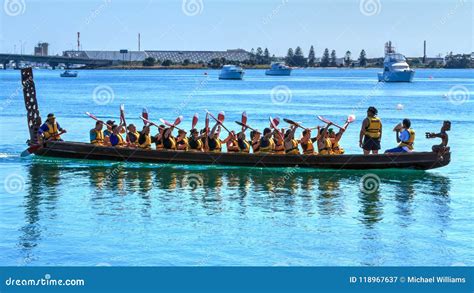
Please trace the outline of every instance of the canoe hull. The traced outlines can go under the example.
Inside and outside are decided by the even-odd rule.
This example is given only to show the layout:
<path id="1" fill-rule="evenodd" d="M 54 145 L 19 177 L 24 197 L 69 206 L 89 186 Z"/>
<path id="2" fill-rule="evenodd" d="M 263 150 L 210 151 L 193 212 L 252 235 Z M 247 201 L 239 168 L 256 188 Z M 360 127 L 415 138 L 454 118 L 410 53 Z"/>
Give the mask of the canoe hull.
<path id="1" fill-rule="evenodd" d="M 139 162 L 183 164 L 222 165 L 260 167 L 292 167 L 334 169 L 378 169 L 397 168 L 426 170 L 446 166 L 450 161 L 450 152 L 441 156 L 432 152 L 423 152 L 399 154 L 365 156 L 361 155 L 286 155 L 264 154 L 222 153 L 202 152 L 162 151 L 96 146 L 87 143 L 69 142 L 47 142 L 42 148 L 35 151 L 35 155 L 51 157 L 83 159 Z"/>

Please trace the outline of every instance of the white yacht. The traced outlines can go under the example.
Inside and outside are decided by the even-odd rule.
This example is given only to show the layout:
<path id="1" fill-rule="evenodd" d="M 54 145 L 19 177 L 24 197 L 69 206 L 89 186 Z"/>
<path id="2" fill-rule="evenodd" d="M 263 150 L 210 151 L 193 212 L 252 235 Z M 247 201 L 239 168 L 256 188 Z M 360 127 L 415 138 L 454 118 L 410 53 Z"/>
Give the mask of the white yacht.
<path id="1" fill-rule="evenodd" d="M 286 65 L 282 62 L 274 62 L 271 64 L 271 68 L 265 71 L 266 76 L 267 75 L 282 76 L 289 76 L 291 73 L 292 68 Z"/>
<path id="2" fill-rule="evenodd" d="M 411 82 L 414 76 L 415 72 L 414 70 L 410 69 L 409 65 L 407 64 L 405 56 L 395 52 L 390 41 L 385 44 L 385 52 L 384 67 L 383 72 L 378 72 L 378 82 Z"/>
<path id="3" fill-rule="evenodd" d="M 224 65 L 221 70 L 220 74 L 219 75 L 219 79 L 224 79 L 241 80 L 243 77 L 245 72 L 244 71 L 241 67 L 234 65 Z"/>

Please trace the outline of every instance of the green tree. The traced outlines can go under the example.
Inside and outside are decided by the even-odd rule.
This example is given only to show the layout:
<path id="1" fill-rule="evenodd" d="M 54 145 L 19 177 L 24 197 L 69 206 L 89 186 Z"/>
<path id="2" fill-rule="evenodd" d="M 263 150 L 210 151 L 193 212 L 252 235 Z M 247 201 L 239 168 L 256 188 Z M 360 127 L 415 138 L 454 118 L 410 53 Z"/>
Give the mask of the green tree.
<path id="1" fill-rule="evenodd" d="M 337 65 L 337 61 L 336 63 L 337 59 L 336 52 L 337 51 L 333 50 L 331 52 L 330 62 L 330 66 L 332 67 L 336 67 Z"/>
<path id="2" fill-rule="evenodd" d="M 306 65 L 306 58 L 305 58 L 302 50 L 301 47 L 297 46 L 294 53 L 294 62 L 296 66 L 301 67 L 305 67 Z"/>
<path id="3" fill-rule="evenodd" d="M 360 53 L 359 60 L 359 65 L 363 67 L 367 66 L 367 62 L 366 53 L 364 49 L 362 49 Z"/>
<path id="4" fill-rule="evenodd" d="M 256 63 L 258 64 L 262 64 L 263 58 L 263 51 L 261 47 L 258 47 L 256 51 Z"/>
<path id="5" fill-rule="evenodd" d="M 310 67 L 314 67 L 315 65 L 315 53 L 313 45 L 311 45 L 308 56 L 308 66 Z"/>
<path id="6" fill-rule="evenodd" d="M 286 64 L 290 66 L 295 66 L 294 63 L 293 57 L 294 59 L 294 53 L 292 48 L 289 48 L 287 54 L 286 58 L 285 59 Z"/>
<path id="7" fill-rule="evenodd" d="M 270 64 L 271 60 L 270 59 L 270 54 L 268 49 L 266 48 L 264 49 L 263 58 L 263 63 L 266 64 Z"/>
<path id="8" fill-rule="evenodd" d="M 148 57 L 146 58 L 145 58 L 143 62 L 142 61 L 143 66 L 154 66 L 155 64 L 155 59 L 152 57 Z"/>
<path id="9" fill-rule="evenodd" d="M 184 61 L 183 59 L 182 65 L 184 66 L 188 66 L 190 64 L 190 60 L 189 59 L 185 59 Z"/>
<path id="10" fill-rule="evenodd" d="M 344 64 L 346 67 L 350 67 L 352 63 L 351 55 L 351 51 L 347 50 L 349 51 L 346 51 L 344 59 Z"/>
<path id="11" fill-rule="evenodd" d="M 169 66 L 173 65 L 173 62 L 171 60 L 167 59 L 163 61 L 161 65 L 164 66 Z"/>
<path id="12" fill-rule="evenodd" d="M 329 57 L 329 51 L 327 47 L 324 51 L 323 56 L 322 55 L 320 66 L 323 67 L 328 67 L 329 65 L 330 60 Z"/>

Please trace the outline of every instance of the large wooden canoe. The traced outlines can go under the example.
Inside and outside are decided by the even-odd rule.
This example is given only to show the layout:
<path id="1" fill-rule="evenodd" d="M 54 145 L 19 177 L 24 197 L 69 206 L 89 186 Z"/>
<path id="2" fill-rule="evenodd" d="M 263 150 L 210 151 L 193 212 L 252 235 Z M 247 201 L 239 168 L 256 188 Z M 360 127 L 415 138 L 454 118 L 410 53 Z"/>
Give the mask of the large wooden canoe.
<path id="1" fill-rule="evenodd" d="M 397 168 L 426 170 L 446 166 L 450 161 L 450 152 L 442 155 L 432 152 L 419 152 L 395 154 L 363 155 L 287 155 L 265 154 L 225 153 L 201 152 L 145 150 L 141 149 L 98 146 L 86 143 L 74 142 L 58 142 L 46 142 L 43 147 L 33 152 L 39 156 L 84 159 L 141 162 L 182 164 L 225 165 L 261 167 L 291 167 L 314 168 L 345 169 L 378 169 Z"/>

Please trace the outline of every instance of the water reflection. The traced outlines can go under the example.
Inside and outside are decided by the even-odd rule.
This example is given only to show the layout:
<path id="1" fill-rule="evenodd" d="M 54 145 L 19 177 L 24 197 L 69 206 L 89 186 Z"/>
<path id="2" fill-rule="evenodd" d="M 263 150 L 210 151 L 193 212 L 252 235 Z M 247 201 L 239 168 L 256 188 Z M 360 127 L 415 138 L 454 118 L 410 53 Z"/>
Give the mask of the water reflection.
<path id="1" fill-rule="evenodd" d="M 48 219 L 54 220 L 56 202 L 61 195 L 60 191 L 72 185 L 80 184 L 81 192 L 88 199 L 79 203 L 86 206 L 90 205 L 98 215 L 110 214 L 110 209 L 115 208 L 114 212 L 123 214 L 138 211 L 141 217 L 149 217 L 157 212 L 153 209 L 161 208 L 160 212 L 182 209 L 194 214 L 202 213 L 209 214 L 229 213 L 233 217 L 248 216 L 249 213 L 273 214 L 284 213 L 293 223 L 297 221 L 296 216 L 304 216 L 339 219 L 345 217 L 356 219 L 367 232 L 363 237 L 370 238 L 379 238 L 375 229 L 385 216 L 398 217 L 398 222 L 403 226 L 409 225 L 414 221 L 413 214 L 416 208 L 412 203 L 417 196 L 430 194 L 430 205 L 436 209 L 432 214 L 442 226 L 447 225 L 450 213 L 449 203 L 450 179 L 435 173 L 412 171 L 372 171 L 380 178 L 381 184 L 378 190 L 369 194 L 361 192 L 359 188 L 361 178 L 368 172 L 356 171 L 316 171 L 288 169 L 263 169 L 190 166 L 173 166 L 114 163 L 90 163 L 80 164 L 76 161 L 61 160 L 53 161 L 33 160 L 28 168 L 29 186 L 25 200 L 25 222 L 19 242 L 25 253 L 25 259 L 29 258 L 30 252 L 41 239 L 41 227 L 42 213 L 48 212 Z M 140 206 L 137 210 L 127 210 L 128 203 Z M 125 197 L 129 202 L 116 200 Z M 386 205 L 390 205 L 392 210 L 387 211 Z M 319 225 L 318 221 L 314 221 L 315 226 Z"/>

